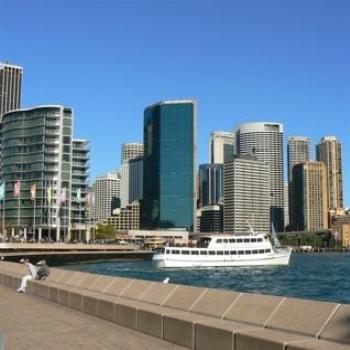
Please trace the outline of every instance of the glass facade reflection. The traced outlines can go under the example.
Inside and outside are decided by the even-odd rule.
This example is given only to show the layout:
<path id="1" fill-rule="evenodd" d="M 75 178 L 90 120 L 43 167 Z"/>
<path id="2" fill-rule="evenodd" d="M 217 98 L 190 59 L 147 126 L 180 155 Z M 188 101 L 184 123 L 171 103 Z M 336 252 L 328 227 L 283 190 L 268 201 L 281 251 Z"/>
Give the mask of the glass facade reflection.
<path id="1" fill-rule="evenodd" d="M 145 109 L 144 116 L 144 168 L 143 197 L 141 209 L 141 227 L 145 229 L 168 228 L 186 228 L 193 231 L 195 210 L 195 180 L 196 120 L 196 102 L 191 100 L 182 100 L 178 101 L 166 101 L 155 104 Z"/>
<path id="2" fill-rule="evenodd" d="M 200 201 L 200 207 L 219 204 L 219 202 L 223 200 L 223 164 L 200 164 L 199 169 Z"/>

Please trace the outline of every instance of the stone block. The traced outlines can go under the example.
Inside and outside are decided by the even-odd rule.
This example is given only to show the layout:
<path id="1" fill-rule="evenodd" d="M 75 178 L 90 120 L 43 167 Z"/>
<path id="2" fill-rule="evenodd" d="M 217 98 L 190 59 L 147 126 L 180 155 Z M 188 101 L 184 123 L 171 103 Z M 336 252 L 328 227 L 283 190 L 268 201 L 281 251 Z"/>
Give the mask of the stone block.
<path id="1" fill-rule="evenodd" d="M 97 317 L 98 315 L 98 309 L 99 299 L 95 297 L 84 295 L 83 298 L 83 306 L 82 310 L 83 312 Z"/>
<path id="2" fill-rule="evenodd" d="M 138 300 L 143 301 L 149 303 L 158 305 L 162 305 L 164 302 L 172 293 L 178 286 L 173 284 L 167 284 L 156 282 L 154 282 L 151 287 L 147 289 L 147 291 L 143 294 L 141 296 Z"/>
<path id="3" fill-rule="evenodd" d="M 103 292 L 111 285 L 114 280 L 114 278 L 109 276 L 100 276 L 100 278 L 95 281 L 88 289 L 94 291 L 99 292 Z"/>
<path id="4" fill-rule="evenodd" d="M 98 317 L 111 322 L 116 322 L 116 303 L 112 301 L 108 300 L 103 300 L 102 298 L 99 302 L 98 307 Z"/>
<path id="5" fill-rule="evenodd" d="M 143 333 L 145 333 L 158 338 L 163 338 L 163 319 L 162 314 L 159 313 L 146 310 L 138 309 L 137 312 L 137 330 Z"/>
<path id="6" fill-rule="evenodd" d="M 48 297 L 49 295 L 49 300 L 52 302 L 58 303 L 58 288 L 55 286 L 51 286 L 51 285 L 47 288 L 49 288 Z"/>
<path id="7" fill-rule="evenodd" d="M 116 319 L 117 323 L 121 325 L 132 329 L 136 329 L 137 327 L 136 321 L 137 309 L 131 305 L 123 305 L 118 303 L 116 306 Z"/>
<path id="8" fill-rule="evenodd" d="M 133 281 L 133 279 L 123 278 L 114 278 L 114 280 L 110 286 L 108 286 L 104 293 L 116 296 L 120 296 L 120 295 Z"/>
<path id="9" fill-rule="evenodd" d="M 120 297 L 133 300 L 138 300 L 142 295 L 142 294 L 146 292 L 149 287 L 153 284 L 153 282 L 135 279 L 125 290 L 120 293 Z"/>
<path id="10" fill-rule="evenodd" d="M 318 340 L 313 340 L 305 342 L 300 342 L 292 343 L 287 345 L 286 350 L 349 350 L 349 345 L 345 344 L 342 344 L 328 341 Z"/>
<path id="11" fill-rule="evenodd" d="M 71 271 L 61 270 L 63 271 L 59 274 L 53 279 L 52 278 L 50 279 L 57 283 L 65 284 L 65 283 L 71 276 L 72 272 Z"/>
<path id="12" fill-rule="evenodd" d="M 71 305 L 70 304 L 70 295 L 69 291 L 66 290 L 61 288 L 58 288 L 57 293 L 57 303 L 67 306 Z"/>
<path id="13" fill-rule="evenodd" d="M 320 335 L 320 338 L 343 343 L 350 344 L 350 305 L 341 305 L 338 309 L 335 314 L 328 323 Z"/>
<path id="14" fill-rule="evenodd" d="M 190 312 L 206 315 L 219 318 L 223 316 L 223 315 L 228 309 L 236 299 L 239 295 L 239 293 L 229 291 L 212 289 L 207 289 L 205 293 L 194 305 L 190 310 Z"/>
<path id="15" fill-rule="evenodd" d="M 72 286 L 74 287 L 80 285 L 82 282 L 88 275 L 87 273 L 79 272 L 73 272 L 67 279 L 65 282 L 66 285 Z"/>
<path id="16" fill-rule="evenodd" d="M 170 308 L 188 311 L 191 307 L 202 295 L 206 290 L 204 288 L 184 286 L 180 285 L 164 303 L 163 305 Z"/>
<path id="17" fill-rule="evenodd" d="M 284 298 L 280 297 L 266 295 L 256 294 L 248 294 L 242 293 L 239 298 L 224 316 L 224 319 L 234 321 L 247 323 L 255 325 L 264 326 L 267 321 L 271 316 L 278 306 L 280 305 Z"/>
<path id="18" fill-rule="evenodd" d="M 266 325 L 269 328 L 273 329 L 299 333 L 311 336 L 316 336 L 321 330 L 325 323 L 337 306 L 337 304 L 315 301 L 290 298 L 286 298 Z"/>
<path id="19" fill-rule="evenodd" d="M 77 291 L 78 292 L 72 291 L 70 293 L 70 307 L 76 310 L 81 311 L 83 310 L 83 295 L 81 292 Z"/>
<path id="20" fill-rule="evenodd" d="M 300 341 L 307 341 L 312 340 L 312 338 L 301 335 L 290 333 L 267 329 L 263 329 L 259 330 L 239 330 L 235 335 L 235 343 L 234 350 L 251 350 L 255 349 L 262 350 L 285 350 L 285 346 L 289 343 Z"/>
<path id="21" fill-rule="evenodd" d="M 81 281 L 76 284 L 77 287 L 85 289 L 89 289 L 93 283 L 95 283 L 100 277 L 99 275 L 95 274 L 86 274 L 86 275 Z"/>

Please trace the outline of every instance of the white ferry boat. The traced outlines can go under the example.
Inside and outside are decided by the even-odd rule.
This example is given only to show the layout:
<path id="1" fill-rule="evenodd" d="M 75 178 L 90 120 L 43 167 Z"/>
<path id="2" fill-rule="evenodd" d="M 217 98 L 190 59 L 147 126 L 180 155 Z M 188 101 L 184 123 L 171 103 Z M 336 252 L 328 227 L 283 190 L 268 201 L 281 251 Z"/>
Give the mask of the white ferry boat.
<path id="1" fill-rule="evenodd" d="M 208 267 L 241 266 L 285 265 L 289 264 L 291 253 L 291 249 L 287 248 L 282 248 L 278 243 L 273 246 L 266 234 L 243 235 L 241 236 L 220 234 L 200 238 L 196 247 L 165 247 L 159 252 L 153 255 L 153 260 L 161 267 Z"/>

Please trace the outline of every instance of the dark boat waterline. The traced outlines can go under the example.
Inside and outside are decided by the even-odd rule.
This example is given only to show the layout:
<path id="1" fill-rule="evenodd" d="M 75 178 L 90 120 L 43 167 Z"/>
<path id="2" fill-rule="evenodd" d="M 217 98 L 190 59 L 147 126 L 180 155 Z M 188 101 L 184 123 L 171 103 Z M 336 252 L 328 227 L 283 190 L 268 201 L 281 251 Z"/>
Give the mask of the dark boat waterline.
<path id="1" fill-rule="evenodd" d="M 293 254 L 289 266 L 234 267 L 186 268 L 158 268 L 149 260 L 112 261 L 96 263 L 67 264 L 65 268 L 93 273 L 158 281 L 162 281 L 168 276 L 171 283 L 231 290 L 242 292 L 259 293 L 343 303 L 350 303 L 350 254 L 338 253 L 317 254 L 309 253 L 305 254 Z"/>

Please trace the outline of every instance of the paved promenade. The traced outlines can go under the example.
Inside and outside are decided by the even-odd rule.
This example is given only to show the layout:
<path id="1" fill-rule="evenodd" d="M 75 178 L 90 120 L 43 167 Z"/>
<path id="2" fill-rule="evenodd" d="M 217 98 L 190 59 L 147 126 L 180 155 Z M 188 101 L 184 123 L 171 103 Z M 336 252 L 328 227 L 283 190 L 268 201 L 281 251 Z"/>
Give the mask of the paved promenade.
<path id="1" fill-rule="evenodd" d="M 5 350 L 53 350 L 64 349 L 77 350 L 81 349 L 88 350 L 137 350 L 181 350 L 185 348 L 161 340 L 147 335 L 73 310 L 60 305 L 51 303 L 44 300 L 28 294 L 18 294 L 12 289 L 0 287 L 0 332 L 5 333 Z"/>

